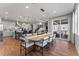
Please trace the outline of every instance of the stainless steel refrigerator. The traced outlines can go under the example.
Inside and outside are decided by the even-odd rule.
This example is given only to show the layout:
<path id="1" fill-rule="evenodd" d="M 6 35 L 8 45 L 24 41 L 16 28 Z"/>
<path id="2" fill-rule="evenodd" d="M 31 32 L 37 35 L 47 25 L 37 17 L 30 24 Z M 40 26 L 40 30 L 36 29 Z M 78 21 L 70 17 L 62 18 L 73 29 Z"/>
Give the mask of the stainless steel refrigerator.
<path id="1" fill-rule="evenodd" d="M 3 41 L 3 25 L 4 24 L 0 23 L 0 41 Z"/>

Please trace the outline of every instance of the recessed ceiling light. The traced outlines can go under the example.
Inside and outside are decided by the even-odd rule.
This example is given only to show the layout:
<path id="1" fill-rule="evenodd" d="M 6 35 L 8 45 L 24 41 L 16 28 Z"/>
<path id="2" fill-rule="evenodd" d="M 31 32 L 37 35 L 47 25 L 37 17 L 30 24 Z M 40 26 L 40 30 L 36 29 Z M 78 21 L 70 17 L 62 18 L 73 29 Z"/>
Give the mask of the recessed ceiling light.
<path id="1" fill-rule="evenodd" d="M 29 8 L 27 5 L 26 8 Z"/>
<path id="2" fill-rule="evenodd" d="M 5 12 L 5 14 L 8 14 L 8 12 Z"/>
<path id="3" fill-rule="evenodd" d="M 39 24 L 40 25 L 42 25 L 41 21 Z"/>
<path id="4" fill-rule="evenodd" d="M 22 16 L 18 16 L 21 18 L 22 18 Z"/>
<path id="5" fill-rule="evenodd" d="M 46 15 L 41 15 L 44 16 Z"/>
<path id="6" fill-rule="evenodd" d="M 53 13 L 56 13 L 56 11 L 53 11 Z"/>

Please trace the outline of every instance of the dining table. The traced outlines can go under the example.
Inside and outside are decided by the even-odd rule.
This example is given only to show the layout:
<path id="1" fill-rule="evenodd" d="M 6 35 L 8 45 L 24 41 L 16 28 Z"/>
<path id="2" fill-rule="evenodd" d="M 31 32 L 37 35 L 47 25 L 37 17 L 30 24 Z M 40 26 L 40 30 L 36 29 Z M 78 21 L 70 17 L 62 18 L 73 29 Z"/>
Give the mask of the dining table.
<path id="1" fill-rule="evenodd" d="M 31 50 L 35 52 L 36 51 L 36 47 L 35 42 L 37 42 L 41 40 L 50 35 L 52 35 L 52 34 L 48 32 L 49 33 L 44 33 L 40 34 L 34 33 L 31 35 L 29 35 L 25 36 L 25 38 L 32 41 L 33 43 L 34 41 L 33 50 Z"/>
<path id="2" fill-rule="evenodd" d="M 27 39 L 35 42 L 41 40 L 45 37 L 53 34 L 49 33 L 45 33 L 37 35 L 37 33 L 33 33 L 33 35 L 28 36 L 24 37 Z"/>

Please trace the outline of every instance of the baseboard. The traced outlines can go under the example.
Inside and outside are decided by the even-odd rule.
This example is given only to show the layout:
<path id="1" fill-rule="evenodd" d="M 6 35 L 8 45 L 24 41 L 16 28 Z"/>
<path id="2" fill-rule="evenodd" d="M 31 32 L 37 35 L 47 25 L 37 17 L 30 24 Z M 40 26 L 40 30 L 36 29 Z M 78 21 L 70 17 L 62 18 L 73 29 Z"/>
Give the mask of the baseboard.
<path id="1" fill-rule="evenodd" d="M 11 37 L 13 36 L 3 36 L 3 38 Z"/>

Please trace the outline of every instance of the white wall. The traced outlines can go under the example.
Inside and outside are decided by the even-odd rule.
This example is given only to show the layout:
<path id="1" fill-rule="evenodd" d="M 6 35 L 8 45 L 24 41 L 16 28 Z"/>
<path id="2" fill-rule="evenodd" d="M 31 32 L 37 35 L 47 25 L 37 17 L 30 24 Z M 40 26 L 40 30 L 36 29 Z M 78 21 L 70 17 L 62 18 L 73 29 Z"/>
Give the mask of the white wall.
<path id="1" fill-rule="evenodd" d="M 78 25 L 77 28 L 78 32 L 77 35 L 77 39 L 75 43 L 75 45 L 77 45 L 78 49 L 77 48 L 78 52 L 78 56 L 79 54 L 79 3 L 78 6 L 78 17 L 77 21 L 78 19 L 77 24 Z M 76 43 L 77 41 L 77 44 Z"/>
<path id="2" fill-rule="evenodd" d="M 72 25 L 73 32 L 72 30 L 72 39 L 73 37 L 72 42 L 75 43 L 76 50 L 77 50 L 79 56 L 79 4 L 76 4 L 75 7 L 75 9 L 72 16 L 73 20 L 72 18 L 73 21 L 72 22 L 73 27 Z"/>
<path id="3" fill-rule="evenodd" d="M 48 32 L 49 32 L 53 34 L 53 19 L 50 19 L 48 22 Z"/>
<path id="4" fill-rule="evenodd" d="M 69 41 L 73 40 L 72 39 L 72 16 L 71 13 L 68 17 L 68 24 L 69 28 L 68 26 L 69 30 L 69 32 L 68 30 L 69 34 Z"/>
<path id="5" fill-rule="evenodd" d="M 75 15 L 73 11 L 72 16 L 72 40 L 71 40 L 74 45 L 75 43 L 75 39 L 74 41 L 75 37 L 74 35 L 76 35 L 74 33 L 74 28 L 75 30 L 74 26 L 75 28 L 74 24 L 75 20 L 74 21 L 75 16 L 74 18 Z"/>

